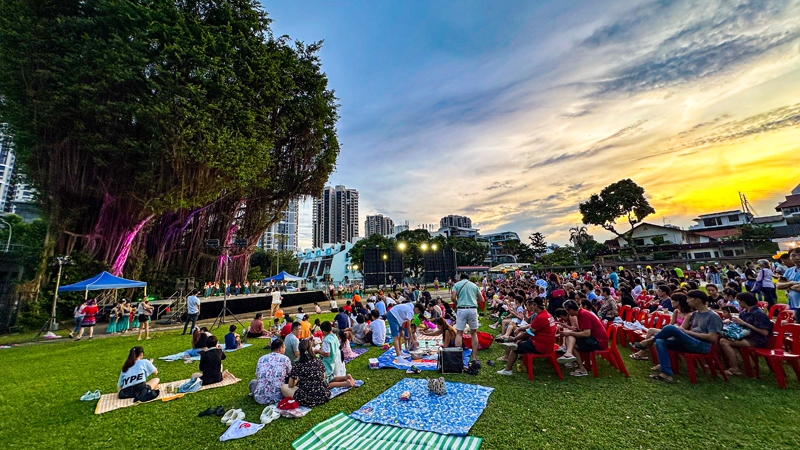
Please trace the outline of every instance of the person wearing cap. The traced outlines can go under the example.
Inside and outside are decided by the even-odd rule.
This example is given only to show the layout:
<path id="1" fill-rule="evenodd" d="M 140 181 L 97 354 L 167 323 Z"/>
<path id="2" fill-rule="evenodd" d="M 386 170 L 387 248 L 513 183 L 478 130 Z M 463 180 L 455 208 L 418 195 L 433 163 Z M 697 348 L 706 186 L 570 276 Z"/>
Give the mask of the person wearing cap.
<path id="1" fill-rule="evenodd" d="M 526 305 L 531 307 L 534 315 L 531 320 L 530 325 L 526 325 L 519 328 L 518 332 L 522 332 L 518 336 L 523 338 L 517 343 L 506 343 L 500 344 L 506 347 L 504 356 L 497 361 L 506 361 L 506 367 L 496 373 L 503 375 L 513 375 L 512 368 L 519 355 L 524 354 L 538 354 L 542 355 L 551 353 L 553 351 L 556 339 L 556 331 L 557 327 L 554 319 L 546 310 L 543 299 L 539 298 L 528 300 Z M 525 335 L 531 337 L 526 340 Z"/>

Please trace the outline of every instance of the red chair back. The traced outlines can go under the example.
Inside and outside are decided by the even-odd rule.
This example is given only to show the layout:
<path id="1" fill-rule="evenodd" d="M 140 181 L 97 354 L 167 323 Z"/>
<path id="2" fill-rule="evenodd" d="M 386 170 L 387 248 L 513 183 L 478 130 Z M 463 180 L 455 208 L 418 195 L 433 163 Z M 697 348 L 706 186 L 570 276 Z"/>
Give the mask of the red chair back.
<path id="1" fill-rule="evenodd" d="M 800 324 L 791 323 L 786 325 L 781 330 L 781 334 L 776 339 L 775 348 L 781 348 L 785 337 L 788 337 L 791 343 L 790 353 L 794 355 L 800 355 Z"/>
<path id="2" fill-rule="evenodd" d="M 633 322 L 638 314 L 642 308 L 636 307 L 630 310 L 627 318 L 622 319 L 629 322 Z"/>
<path id="3" fill-rule="evenodd" d="M 779 312 L 773 328 L 773 333 L 776 334 L 780 333 L 782 326 L 782 324 L 785 320 L 792 324 L 794 317 L 794 313 L 792 310 L 789 309 Z"/>
<path id="4" fill-rule="evenodd" d="M 646 323 L 649 318 L 650 312 L 649 310 L 645 309 L 644 309 L 640 311 L 635 319 L 635 320 L 639 321 L 642 325 L 647 326 Z"/>
<path id="5" fill-rule="evenodd" d="M 624 321 L 627 320 L 627 315 L 629 311 L 632 308 L 628 305 L 624 305 L 619 308 L 618 314 Z"/>
<path id="6" fill-rule="evenodd" d="M 639 300 L 635 303 L 641 308 L 644 308 L 646 304 L 646 301 L 644 300 Z"/>
<path id="7" fill-rule="evenodd" d="M 768 307 L 768 302 L 764 301 L 760 301 L 758 302 L 757 303 L 757 307 L 758 307 L 766 312 L 766 308 Z"/>
<path id="8" fill-rule="evenodd" d="M 609 348 L 616 348 L 617 344 L 617 336 L 619 329 L 620 331 L 620 326 L 615 324 L 611 324 L 607 329 L 607 331 L 609 339 Z"/>
<path id="9" fill-rule="evenodd" d="M 654 325 L 657 329 L 661 329 L 665 326 L 669 324 L 671 320 L 671 316 L 669 315 L 663 314 L 665 315 L 658 315 L 657 319 L 655 321 Z"/>
<path id="10" fill-rule="evenodd" d="M 653 312 L 649 317 L 649 318 L 646 323 L 643 323 L 644 326 L 648 328 L 653 327 L 655 323 L 660 315 L 658 312 Z"/>
<path id="11" fill-rule="evenodd" d="M 773 319 L 774 315 L 778 312 L 784 311 L 789 309 L 789 305 L 785 304 L 774 304 L 770 309 L 768 315 L 770 320 Z"/>

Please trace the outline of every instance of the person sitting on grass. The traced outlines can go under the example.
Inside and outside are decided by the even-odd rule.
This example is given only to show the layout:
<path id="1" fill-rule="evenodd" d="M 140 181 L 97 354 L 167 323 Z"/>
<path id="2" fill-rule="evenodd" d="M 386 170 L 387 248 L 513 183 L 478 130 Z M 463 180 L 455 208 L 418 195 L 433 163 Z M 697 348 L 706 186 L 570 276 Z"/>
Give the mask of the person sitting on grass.
<path id="1" fill-rule="evenodd" d="M 344 360 L 355 358 L 357 355 L 352 350 L 350 346 L 350 340 L 347 332 L 340 330 L 338 335 L 341 351 L 341 357 L 344 366 Z"/>
<path id="2" fill-rule="evenodd" d="M 237 328 L 236 325 L 231 324 L 229 328 L 229 333 L 225 335 L 224 339 L 225 343 L 225 349 L 229 350 L 242 348 L 242 346 L 239 334 L 235 332 Z"/>
<path id="3" fill-rule="evenodd" d="M 264 336 L 269 336 L 269 332 L 265 329 L 263 321 L 263 314 L 259 312 L 255 316 L 248 329 L 246 335 L 248 339 L 253 338 L 258 338 Z"/>
<path id="4" fill-rule="evenodd" d="M 206 339 L 206 349 L 199 352 L 200 359 L 199 370 L 202 372 L 193 374 L 191 378 L 200 378 L 205 386 L 221 382 L 223 378 L 223 370 L 221 361 L 226 359 L 226 355 L 218 346 L 218 341 L 217 337 L 212 335 Z"/>
<path id="5" fill-rule="evenodd" d="M 255 374 L 256 378 L 249 383 L 249 389 L 252 396 L 257 403 L 262 405 L 280 402 L 282 398 L 282 387 L 287 376 L 292 372 L 293 368 L 291 361 L 285 354 L 286 347 L 284 341 L 279 338 L 271 342 L 270 346 L 271 352 L 260 357 L 257 363 Z"/>
<path id="6" fill-rule="evenodd" d="M 689 320 L 684 320 L 682 326 L 668 325 L 652 338 L 634 344 L 634 348 L 641 349 L 648 348 L 652 345 L 656 345 L 660 364 L 650 369 L 659 373 L 650 375 L 650 378 L 660 381 L 673 382 L 673 372 L 669 354 L 670 350 L 689 353 L 706 354 L 711 350 L 712 343 L 717 341 L 723 326 L 722 320 L 715 312 L 710 310 L 707 305 L 708 297 L 705 292 L 697 290 L 690 290 L 687 295 L 689 304 L 694 310 Z"/>
<path id="7" fill-rule="evenodd" d="M 332 333 L 332 326 L 330 322 L 326 321 L 322 323 L 321 328 L 323 335 L 323 341 L 321 347 L 318 352 L 322 358 L 323 363 L 325 367 L 325 375 L 328 382 L 337 377 L 345 376 L 346 372 L 341 354 L 341 345 L 337 335 Z"/>
<path id="8" fill-rule="evenodd" d="M 338 330 L 345 330 L 351 328 L 351 321 L 350 317 L 343 308 L 340 308 L 335 311 L 337 314 L 334 319 L 338 334 Z"/>
<path id="9" fill-rule="evenodd" d="M 288 334 L 290 334 L 292 329 L 292 325 L 294 321 L 293 317 L 287 314 L 286 318 L 286 322 L 281 329 L 280 333 L 279 334 L 281 339 L 285 339 Z"/>
<path id="10" fill-rule="evenodd" d="M 319 318 L 315 319 L 314 324 L 311 329 L 312 335 L 320 331 L 321 322 Z"/>
<path id="11" fill-rule="evenodd" d="M 117 385 L 119 399 L 133 399 L 140 402 L 152 400 L 158 397 L 159 393 L 158 388 L 160 379 L 154 377 L 147 382 L 147 378 L 158 373 L 152 359 L 148 360 L 143 360 L 143 349 L 140 345 L 131 349 L 120 374 Z"/>
<path id="12" fill-rule="evenodd" d="M 386 341 L 386 323 L 381 319 L 379 310 L 375 308 L 371 313 L 372 320 L 368 323 L 369 330 L 365 335 L 365 341 L 368 345 L 379 346 L 377 347 L 383 346 Z"/>
<path id="13" fill-rule="evenodd" d="M 547 312 L 542 299 L 538 297 L 531 302 L 534 315 L 531 324 L 519 328 L 531 337 L 528 339 L 523 339 L 518 343 L 506 343 L 500 344 L 506 347 L 505 355 L 497 361 L 506 361 L 506 367 L 496 373 L 503 375 L 513 375 L 512 368 L 519 355 L 524 354 L 538 354 L 543 355 L 552 353 L 555 344 L 556 324 L 552 316 Z"/>
<path id="14" fill-rule="evenodd" d="M 277 318 L 275 318 L 272 324 L 268 330 L 271 336 L 275 336 L 278 334 L 281 327 L 280 322 L 281 319 Z"/>
<path id="15" fill-rule="evenodd" d="M 433 320 L 433 322 L 437 327 L 433 330 L 423 332 L 423 335 L 428 336 L 442 336 L 442 348 L 448 348 L 455 347 L 455 340 L 457 333 L 454 327 L 446 322 L 445 318 L 439 317 Z"/>
<path id="16" fill-rule="evenodd" d="M 348 333 L 350 339 L 354 345 L 365 345 L 365 340 L 366 336 L 367 326 L 365 315 L 359 314 L 356 318 L 356 323 Z"/>
<path id="17" fill-rule="evenodd" d="M 730 366 L 726 374 L 732 376 L 739 376 L 743 374 L 738 368 L 738 361 L 736 349 L 744 347 L 751 348 L 763 348 L 767 347 L 772 332 L 773 324 L 765 312 L 757 307 L 757 298 L 751 293 L 743 292 L 736 295 L 737 300 L 742 304 L 744 309 L 739 315 L 739 317 L 733 317 L 730 321 L 746 329 L 750 330 L 750 334 L 742 340 L 735 340 L 724 338 L 719 341 L 720 346 Z"/>
<path id="18" fill-rule="evenodd" d="M 312 337 L 311 326 L 309 315 L 306 314 L 300 322 L 301 330 L 299 337 L 301 339 L 307 339 Z"/>
<path id="19" fill-rule="evenodd" d="M 306 318 L 307 314 L 305 314 L 303 309 L 301 306 L 297 308 L 297 313 L 295 316 L 295 320 L 300 321 L 302 321 L 305 316 Z"/>
<path id="20" fill-rule="evenodd" d="M 315 310 L 315 314 L 318 315 L 322 313 L 322 312 L 321 308 L 317 302 L 315 302 L 314 305 Z"/>
<path id="21" fill-rule="evenodd" d="M 570 368 L 577 368 L 570 375 L 578 377 L 587 376 L 588 372 L 585 368 L 579 352 L 587 352 L 605 350 L 608 346 L 608 335 L 605 328 L 599 318 L 593 314 L 580 308 L 575 301 L 570 300 L 562 304 L 569 316 L 577 318 L 577 331 L 569 330 L 565 330 L 563 333 L 565 337 L 565 353 L 562 357 L 558 358 L 558 362 L 565 364 Z M 574 361 L 575 365 L 571 365 Z"/>
<path id="22" fill-rule="evenodd" d="M 692 309 L 688 303 L 688 297 L 682 293 L 678 292 L 671 295 L 671 299 L 674 310 L 670 320 L 670 325 L 672 325 L 680 327 L 685 321 L 691 317 Z M 649 358 L 647 349 L 641 349 L 630 355 L 631 358 L 637 360 L 648 360 Z M 651 326 L 647 331 L 646 339 L 652 339 L 661 330 Z"/>
<path id="23" fill-rule="evenodd" d="M 303 340 L 300 344 L 300 360 L 293 366 L 287 383 L 281 386 L 281 392 L 284 397 L 293 398 L 302 406 L 311 407 L 323 405 L 330 400 L 330 389 L 336 387 L 350 387 L 355 386 L 355 380 L 350 376 L 334 378 L 330 383 L 326 379 L 324 363 L 320 358 L 316 357 L 310 340 Z"/>

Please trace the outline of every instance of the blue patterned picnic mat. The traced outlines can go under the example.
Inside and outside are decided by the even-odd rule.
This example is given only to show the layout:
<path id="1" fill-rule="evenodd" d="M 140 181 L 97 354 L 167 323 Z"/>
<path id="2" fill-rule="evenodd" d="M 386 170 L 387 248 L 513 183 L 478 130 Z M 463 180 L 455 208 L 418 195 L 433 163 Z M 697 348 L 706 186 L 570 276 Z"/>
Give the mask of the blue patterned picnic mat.
<path id="1" fill-rule="evenodd" d="M 427 388 L 427 380 L 407 378 L 402 380 L 351 414 L 351 418 L 365 422 L 438 433 L 465 436 L 486 407 L 489 396 L 494 389 L 489 387 L 445 381 L 447 394 L 440 396 L 429 392 Z M 399 396 L 407 391 L 412 393 L 409 401 L 399 400 Z"/>
<path id="2" fill-rule="evenodd" d="M 409 369 L 413 365 L 417 366 L 420 370 L 436 370 L 437 366 L 437 358 L 433 356 L 429 358 L 425 358 L 418 360 L 414 360 L 410 363 L 402 364 L 398 364 L 394 348 L 392 347 L 378 357 L 379 368 L 392 368 L 405 370 Z M 463 361 L 465 368 L 469 362 L 469 358 L 471 354 L 471 350 L 465 349 L 463 353 Z M 404 352 L 406 358 L 410 358 L 408 353 Z"/>

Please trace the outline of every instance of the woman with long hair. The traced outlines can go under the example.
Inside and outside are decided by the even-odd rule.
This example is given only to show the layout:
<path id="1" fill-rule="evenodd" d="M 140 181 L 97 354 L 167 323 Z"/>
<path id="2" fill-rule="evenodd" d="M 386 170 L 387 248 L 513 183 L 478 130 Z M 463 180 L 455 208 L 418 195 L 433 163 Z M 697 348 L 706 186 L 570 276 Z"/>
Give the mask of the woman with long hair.
<path id="1" fill-rule="evenodd" d="M 69 338 L 73 338 L 75 333 L 78 333 L 81 328 L 83 319 L 85 315 L 84 311 L 86 306 L 87 301 L 83 301 L 75 308 L 74 313 L 75 326 L 73 330 L 69 333 Z"/>
<path id="2" fill-rule="evenodd" d="M 355 386 L 355 382 L 350 375 L 334 378 L 329 384 L 326 380 L 325 367 L 321 359 L 315 356 L 311 340 L 301 340 L 299 346 L 300 358 L 292 367 L 288 383 L 281 386 L 281 392 L 283 396 L 293 398 L 302 406 L 310 407 L 317 406 L 327 403 L 330 398 L 330 388 L 335 387 Z"/>
<path id="3" fill-rule="evenodd" d="M 142 339 L 142 331 L 145 331 L 147 341 L 151 339 L 149 335 L 150 331 L 150 318 L 154 310 L 154 307 L 150 305 L 149 299 L 145 298 L 139 304 L 137 311 L 138 317 L 140 322 L 140 326 L 138 334 L 138 340 L 141 341 Z"/>
<path id="4" fill-rule="evenodd" d="M 688 303 L 688 296 L 679 292 L 678 293 L 674 293 L 670 296 L 671 304 L 674 310 L 669 325 L 680 327 L 683 323 L 683 322 L 690 319 L 692 314 L 692 309 Z M 648 349 L 639 349 L 638 351 L 630 355 L 631 358 L 637 360 L 648 360 Z M 652 327 L 647 330 L 646 339 L 651 339 L 661 330 Z"/>
<path id="5" fill-rule="evenodd" d="M 454 327 L 446 322 L 445 318 L 439 317 L 433 320 L 433 322 L 436 326 L 435 330 L 423 332 L 424 335 L 429 336 L 436 336 L 441 335 L 443 340 L 442 347 L 444 348 L 455 347 L 455 340 L 457 333 Z"/>
<path id="6" fill-rule="evenodd" d="M 147 382 L 147 378 L 158 373 L 152 359 L 148 360 L 143 360 L 143 347 L 137 346 L 131 349 L 127 358 L 122 368 L 117 385 L 118 389 L 118 398 L 123 399 L 133 398 L 138 401 L 147 401 L 158 397 L 159 393 L 157 389 L 160 381 L 158 378 L 153 378 Z"/>

